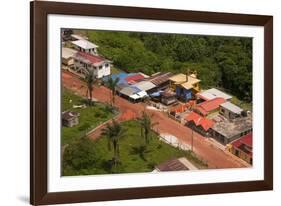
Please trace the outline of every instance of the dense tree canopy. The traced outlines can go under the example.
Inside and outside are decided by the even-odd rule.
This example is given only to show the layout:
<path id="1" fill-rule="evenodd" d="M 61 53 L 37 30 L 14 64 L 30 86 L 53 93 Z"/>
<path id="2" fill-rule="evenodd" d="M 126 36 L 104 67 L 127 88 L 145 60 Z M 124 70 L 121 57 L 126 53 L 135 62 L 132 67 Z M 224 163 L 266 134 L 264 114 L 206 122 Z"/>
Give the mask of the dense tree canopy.
<path id="1" fill-rule="evenodd" d="M 183 72 L 186 73 L 187 69 L 192 70 L 197 70 L 199 77 L 202 81 L 201 84 L 204 88 L 215 87 L 220 87 L 229 91 L 233 94 L 244 100 L 251 101 L 252 97 L 252 39 L 248 38 L 209 36 L 199 36 L 176 34 L 164 34 L 142 33 L 125 32 L 91 31 L 87 31 L 90 40 L 99 45 L 99 53 L 112 60 L 115 66 L 125 71 L 130 72 L 141 71 L 148 74 L 160 71 L 171 71 L 175 73 Z"/>

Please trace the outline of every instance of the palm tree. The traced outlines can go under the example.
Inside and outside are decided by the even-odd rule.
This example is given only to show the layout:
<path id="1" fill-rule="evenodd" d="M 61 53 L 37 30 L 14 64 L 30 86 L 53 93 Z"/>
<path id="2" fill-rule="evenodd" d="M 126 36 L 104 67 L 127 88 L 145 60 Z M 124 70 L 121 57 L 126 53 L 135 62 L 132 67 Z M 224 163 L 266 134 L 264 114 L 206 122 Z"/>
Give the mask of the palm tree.
<path id="1" fill-rule="evenodd" d="M 108 140 L 108 149 L 111 150 L 112 145 L 113 147 L 113 152 L 114 150 L 113 157 L 113 162 L 115 167 L 119 161 L 119 142 L 120 138 L 124 136 L 124 132 L 125 132 L 121 125 L 113 119 L 111 124 L 109 123 L 107 124 L 105 128 L 102 129 L 102 135 L 106 136 Z"/>
<path id="2" fill-rule="evenodd" d="M 107 83 L 107 84 L 111 91 L 111 104 L 112 106 L 115 102 L 116 88 L 117 83 L 118 85 L 119 80 L 118 76 L 116 79 L 111 78 L 113 77 L 111 75 Z"/>
<path id="3" fill-rule="evenodd" d="M 153 127 L 159 123 L 157 122 L 152 122 L 151 117 L 153 116 L 148 115 L 144 110 L 142 113 L 142 116 L 139 118 L 138 119 L 139 122 L 141 127 L 141 136 L 144 138 L 146 146 L 149 142 L 150 134 L 152 130 Z"/>
<path id="4" fill-rule="evenodd" d="M 85 79 L 87 86 L 87 93 L 88 101 L 89 105 L 92 105 L 92 94 L 94 87 L 94 83 L 96 82 L 96 78 L 94 74 L 94 71 L 89 69 L 87 69 L 85 73 Z"/>

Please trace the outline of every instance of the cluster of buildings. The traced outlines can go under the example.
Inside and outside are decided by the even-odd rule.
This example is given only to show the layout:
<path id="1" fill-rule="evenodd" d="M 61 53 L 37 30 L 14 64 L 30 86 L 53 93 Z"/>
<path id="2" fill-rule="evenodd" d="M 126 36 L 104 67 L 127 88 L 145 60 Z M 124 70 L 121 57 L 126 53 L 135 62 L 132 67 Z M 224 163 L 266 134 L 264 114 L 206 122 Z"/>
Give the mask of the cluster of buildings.
<path id="1" fill-rule="evenodd" d="M 150 75 L 150 76 L 140 72 L 136 73 L 130 73 L 122 72 L 111 75 L 112 62 L 98 54 L 98 46 L 90 41 L 85 37 L 70 33 L 63 44 L 62 51 L 62 68 L 83 77 L 88 70 L 93 70 L 96 77 L 103 82 L 107 82 L 109 78 L 118 79 L 115 93 L 131 102 L 138 102 L 148 98 L 152 101 L 160 103 L 170 108 L 169 115 L 179 119 L 184 124 L 204 136 L 213 138 L 222 144 L 227 146 L 232 153 L 238 156 L 242 155 L 243 159 L 252 164 L 251 149 L 252 135 L 248 135 L 252 133 L 252 116 L 249 112 L 244 110 L 230 101 L 233 97 L 215 88 L 201 91 L 200 84 L 201 80 L 197 76 L 197 72 L 191 72 L 176 74 L 169 72 L 160 72 Z"/>
<path id="2" fill-rule="evenodd" d="M 111 61 L 98 54 L 97 45 L 89 41 L 86 37 L 75 34 L 69 34 L 63 43 L 62 48 L 62 68 L 76 74 L 81 77 L 84 77 L 87 71 L 92 70 L 96 78 L 100 79 L 111 74 Z"/>

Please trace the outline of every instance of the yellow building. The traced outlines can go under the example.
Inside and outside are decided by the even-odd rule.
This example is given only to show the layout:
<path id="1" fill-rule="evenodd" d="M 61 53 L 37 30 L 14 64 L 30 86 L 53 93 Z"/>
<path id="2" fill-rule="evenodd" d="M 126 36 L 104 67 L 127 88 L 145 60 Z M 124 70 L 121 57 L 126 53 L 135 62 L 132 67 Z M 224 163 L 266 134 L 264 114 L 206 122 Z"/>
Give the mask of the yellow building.
<path id="1" fill-rule="evenodd" d="M 169 78 L 170 82 L 170 87 L 174 90 L 175 90 L 177 95 L 185 101 L 189 100 L 190 99 L 195 96 L 195 94 L 199 92 L 200 90 L 200 86 L 199 84 L 201 80 L 197 79 L 197 77 L 196 73 L 190 74 L 191 75 L 186 75 L 181 73 L 173 76 Z"/>

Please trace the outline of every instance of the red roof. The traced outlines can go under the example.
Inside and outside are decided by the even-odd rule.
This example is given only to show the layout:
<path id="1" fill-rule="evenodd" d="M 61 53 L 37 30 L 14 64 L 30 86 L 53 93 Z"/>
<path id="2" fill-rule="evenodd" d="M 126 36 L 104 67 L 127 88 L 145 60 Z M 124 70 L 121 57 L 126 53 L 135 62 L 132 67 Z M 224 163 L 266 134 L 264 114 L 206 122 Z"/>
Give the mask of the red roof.
<path id="1" fill-rule="evenodd" d="M 93 64 L 98 63 L 105 61 L 105 59 L 99 56 L 95 56 L 84 52 L 78 52 L 77 55 L 79 57 L 81 57 L 89 61 Z"/>
<path id="2" fill-rule="evenodd" d="M 192 112 L 186 116 L 185 119 L 188 121 L 192 121 L 194 122 L 196 126 L 200 126 L 199 125 L 206 131 L 214 125 L 214 122 L 211 120 L 207 118 L 203 117 L 198 114 L 194 112 Z"/>
<path id="3" fill-rule="evenodd" d="M 127 82 L 131 84 L 136 82 L 137 81 L 144 79 L 144 76 L 141 74 L 136 74 L 128 76 L 124 79 L 127 81 Z"/>
<path id="4" fill-rule="evenodd" d="M 238 147 L 242 144 L 246 145 L 250 147 L 252 147 L 252 133 L 250 133 L 248 134 L 243 136 L 237 140 L 232 143 L 232 144 L 234 147 Z"/>
<path id="5" fill-rule="evenodd" d="M 202 103 L 197 105 L 196 109 L 202 113 L 203 115 L 207 115 L 210 112 L 214 110 L 219 108 L 220 104 L 224 103 L 225 102 L 227 101 L 225 99 L 220 97 L 216 97 L 216 98 L 203 102 Z"/>
<path id="6" fill-rule="evenodd" d="M 250 154 L 248 155 L 252 155 L 252 133 L 250 133 L 248 134 L 243 136 L 237 140 L 231 143 L 233 147 L 243 150 L 244 152 Z M 246 146 L 247 146 L 247 148 L 243 147 Z"/>

